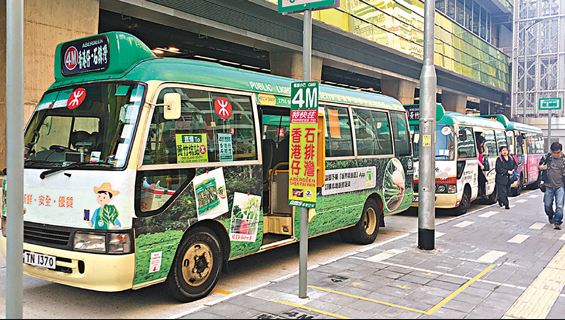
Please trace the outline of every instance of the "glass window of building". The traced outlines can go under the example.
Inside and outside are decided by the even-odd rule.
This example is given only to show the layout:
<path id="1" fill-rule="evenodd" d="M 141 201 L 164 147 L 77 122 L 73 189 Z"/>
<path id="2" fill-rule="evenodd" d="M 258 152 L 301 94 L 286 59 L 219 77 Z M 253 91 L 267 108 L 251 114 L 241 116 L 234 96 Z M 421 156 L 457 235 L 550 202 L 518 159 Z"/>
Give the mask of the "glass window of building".
<path id="1" fill-rule="evenodd" d="M 465 27 L 470 30 L 472 29 L 472 17 L 473 5 L 473 1 L 468 0 L 466 1 L 465 2 Z"/>
<path id="2" fill-rule="evenodd" d="M 473 16 L 472 29 L 473 33 L 477 34 L 478 35 L 479 34 L 480 22 L 480 6 L 475 2 L 473 2 Z"/>
<path id="3" fill-rule="evenodd" d="M 445 0 L 436 0 L 435 5 L 436 5 L 436 9 L 442 12 L 445 12 Z"/>
<path id="4" fill-rule="evenodd" d="M 486 39 L 486 15 L 487 17 L 486 10 L 483 8 L 481 8 L 480 27 L 480 37 L 484 39 Z"/>
<path id="5" fill-rule="evenodd" d="M 446 14 L 452 19 L 455 20 L 455 0 L 447 0 L 447 10 Z"/>
<path id="6" fill-rule="evenodd" d="M 464 17 L 465 15 L 465 9 L 464 0 L 457 0 L 456 5 L 456 20 L 459 24 L 464 25 L 465 25 Z"/>

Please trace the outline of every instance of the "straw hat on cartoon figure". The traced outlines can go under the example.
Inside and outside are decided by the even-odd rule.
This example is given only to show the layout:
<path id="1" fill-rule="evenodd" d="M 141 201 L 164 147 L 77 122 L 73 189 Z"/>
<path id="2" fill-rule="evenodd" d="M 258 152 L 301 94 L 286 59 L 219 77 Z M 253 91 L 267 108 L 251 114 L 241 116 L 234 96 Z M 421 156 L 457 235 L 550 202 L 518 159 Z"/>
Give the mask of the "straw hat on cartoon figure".
<path id="1" fill-rule="evenodd" d="M 97 195 L 98 194 L 102 191 L 103 192 L 107 192 L 114 196 L 118 195 L 120 192 L 112 189 L 111 183 L 105 182 L 99 187 L 94 187 L 94 191 Z"/>

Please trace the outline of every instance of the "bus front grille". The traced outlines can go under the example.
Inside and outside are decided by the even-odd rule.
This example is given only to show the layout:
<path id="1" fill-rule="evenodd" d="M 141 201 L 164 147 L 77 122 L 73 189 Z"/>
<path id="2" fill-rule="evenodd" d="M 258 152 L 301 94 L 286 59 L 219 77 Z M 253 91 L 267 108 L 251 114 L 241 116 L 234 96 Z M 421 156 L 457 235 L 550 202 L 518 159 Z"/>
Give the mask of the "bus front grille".
<path id="1" fill-rule="evenodd" d="M 26 222 L 24 224 L 24 242 L 34 244 L 50 247 L 66 249 L 72 244 L 70 242 L 71 238 L 71 229 L 69 228 L 34 223 Z"/>

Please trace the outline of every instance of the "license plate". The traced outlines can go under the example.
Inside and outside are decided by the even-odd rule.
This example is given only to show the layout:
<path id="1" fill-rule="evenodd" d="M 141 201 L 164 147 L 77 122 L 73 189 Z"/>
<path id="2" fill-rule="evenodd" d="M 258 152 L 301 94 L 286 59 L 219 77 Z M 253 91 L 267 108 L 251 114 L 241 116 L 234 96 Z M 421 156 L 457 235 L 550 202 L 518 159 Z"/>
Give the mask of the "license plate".
<path id="1" fill-rule="evenodd" d="M 42 254 L 38 253 L 28 252 L 24 252 L 24 263 L 42 268 L 55 269 L 56 267 L 56 259 L 55 257 Z"/>
<path id="2" fill-rule="evenodd" d="M 419 201 L 418 196 L 413 196 L 413 202 L 418 202 Z"/>

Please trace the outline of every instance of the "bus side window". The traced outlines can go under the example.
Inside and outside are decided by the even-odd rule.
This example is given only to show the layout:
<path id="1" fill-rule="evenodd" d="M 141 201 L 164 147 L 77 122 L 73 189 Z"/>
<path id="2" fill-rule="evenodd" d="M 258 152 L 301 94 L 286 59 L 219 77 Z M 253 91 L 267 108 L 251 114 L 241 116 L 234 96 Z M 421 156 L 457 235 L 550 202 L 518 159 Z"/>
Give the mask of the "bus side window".
<path id="1" fill-rule="evenodd" d="M 382 111 L 377 111 L 353 108 L 353 118 L 355 126 L 357 153 L 359 155 L 387 155 L 392 154 L 392 144 L 390 132 L 390 128 L 387 113 Z"/>
<path id="2" fill-rule="evenodd" d="M 486 152 L 489 157 L 494 157 L 498 156 L 498 152 L 497 150 L 495 134 L 493 130 L 486 130 L 482 133 L 485 139 L 485 146 Z"/>
<path id="3" fill-rule="evenodd" d="M 466 140 L 461 139 L 463 135 L 458 135 L 458 143 L 457 148 L 458 154 L 458 158 L 473 158 L 477 157 L 476 153 L 476 149 L 474 139 L 474 135 L 472 129 L 464 127 L 460 127 L 460 130 L 464 130 L 466 133 Z"/>
<path id="4" fill-rule="evenodd" d="M 164 119 L 163 112 L 163 107 L 155 107 L 143 164 L 162 164 L 224 162 L 251 160 L 257 160 L 257 155 L 255 131 L 251 100 L 249 96 L 242 95 L 218 93 L 186 88 L 165 88 L 159 94 L 157 104 L 163 103 L 163 97 L 165 93 L 174 92 L 181 94 L 181 115 L 179 119 L 169 120 Z"/>
<path id="5" fill-rule="evenodd" d="M 326 138 L 326 157 L 347 156 L 353 156 L 353 148 L 351 128 L 348 111 L 347 108 L 332 106 L 324 106 L 326 121 L 326 128 L 325 132 Z"/>
<path id="6" fill-rule="evenodd" d="M 406 120 L 404 113 L 390 112 L 393 131 L 395 150 L 396 156 L 407 156 L 411 155 L 410 142 L 410 137 Z"/>

